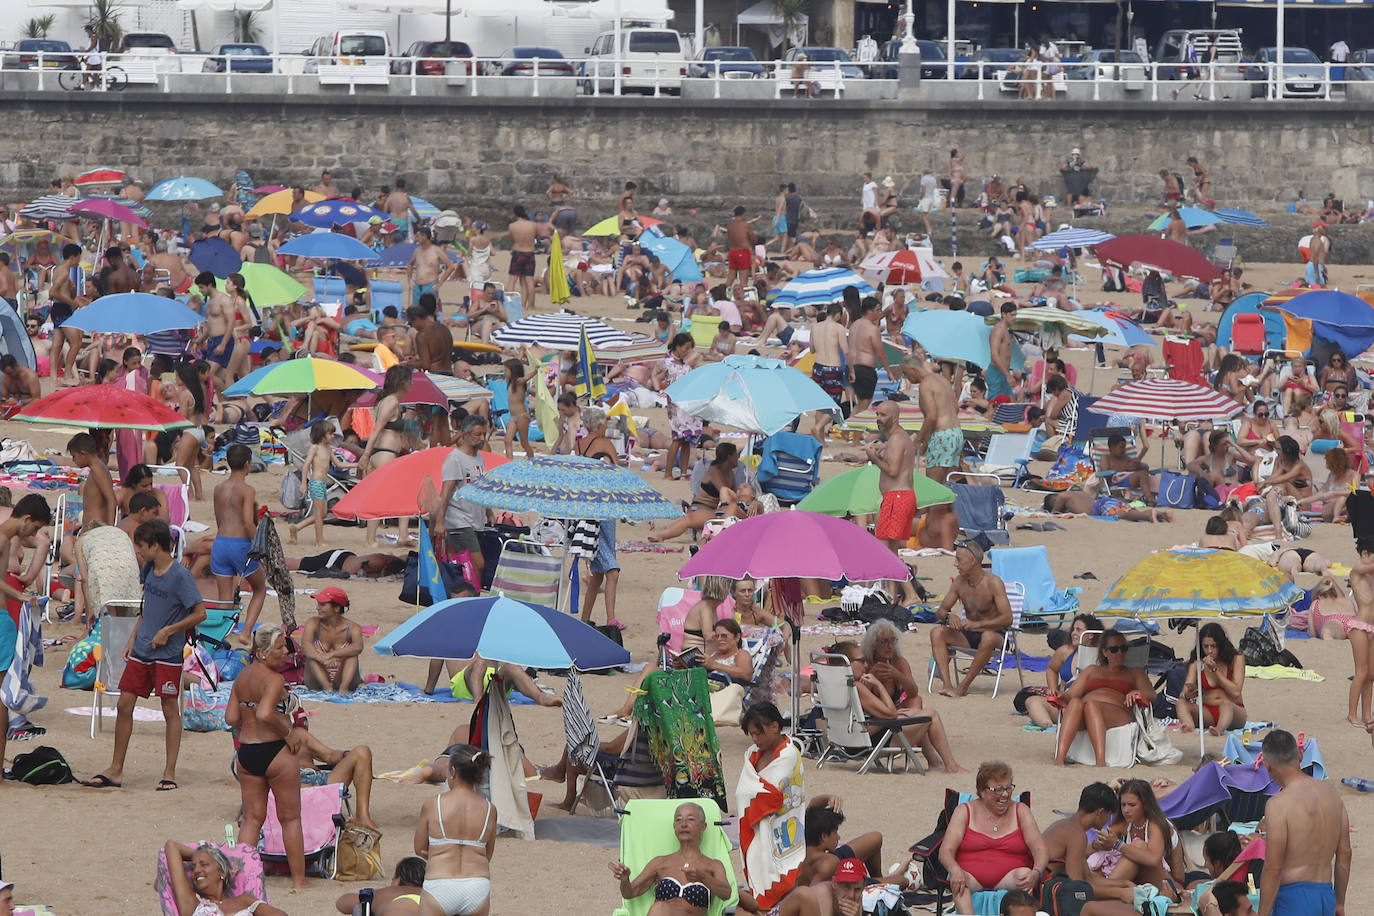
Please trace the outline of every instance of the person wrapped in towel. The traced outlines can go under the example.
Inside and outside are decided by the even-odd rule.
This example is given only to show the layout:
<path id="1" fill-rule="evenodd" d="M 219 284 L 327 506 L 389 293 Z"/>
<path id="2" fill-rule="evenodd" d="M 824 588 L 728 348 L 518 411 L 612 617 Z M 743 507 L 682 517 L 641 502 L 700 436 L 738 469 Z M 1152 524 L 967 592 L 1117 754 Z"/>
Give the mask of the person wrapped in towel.
<path id="1" fill-rule="evenodd" d="M 776 706 L 768 701 L 749 706 L 742 718 L 741 727 L 754 743 L 747 753 L 736 790 L 737 809 L 740 817 L 740 842 L 746 882 L 759 911 L 765 911 L 776 905 L 793 888 L 805 856 L 803 772 L 800 752 L 796 744 L 782 732 L 783 719 Z"/>

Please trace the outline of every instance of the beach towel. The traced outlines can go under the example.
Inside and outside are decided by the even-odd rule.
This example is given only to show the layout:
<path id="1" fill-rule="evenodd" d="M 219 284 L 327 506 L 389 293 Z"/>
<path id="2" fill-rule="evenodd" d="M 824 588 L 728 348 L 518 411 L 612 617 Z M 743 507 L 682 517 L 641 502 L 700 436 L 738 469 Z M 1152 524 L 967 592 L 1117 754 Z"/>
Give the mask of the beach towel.
<path id="1" fill-rule="evenodd" d="M 490 800 L 497 810 L 497 825 L 510 830 L 522 839 L 535 840 L 534 819 L 530 811 L 526 782 L 523 769 L 523 754 L 504 687 L 498 678 L 493 678 L 474 712 L 471 734 L 480 737 L 480 745 L 494 756 L 490 772 Z M 491 690 L 491 684 L 498 686 Z"/>
<path id="2" fill-rule="evenodd" d="M 1201 767 L 1182 783 L 1159 800 L 1162 811 L 1179 830 L 1192 830 L 1219 812 L 1224 812 L 1231 822 L 1255 820 L 1262 816 L 1267 797 L 1276 793 L 1280 788 L 1270 779 L 1267 768 L 1236 764 L 1227 765 L 1211 761 Z"/>
<path id="3" fill-rule="evenodd" d="M 87 593 L 88 604 L 94 615 L 99 615 L 110 601 L 126 601 L 141 602 L 142 588 L 139 579 L 139 566 L 132 542 L 122 529 L 111 526 L 102 526 L 88 531 L 78 539 L 78 545 Z"/>
<path id="4" fill-rule="evenodd" d="M 293 633 L 297 627 L 294 615 L 294 586 L 290 571 L 287 567 L 279 534 L 271 516 L 264 513 L 256 530 L 249 553 L 249 559 L 259 560 L 265 573 L 267 582 L 276 593 L 284 632 Z"/>
<path id="5" fill-rule="evenodd" d="M 790 738 L 780 746 L 774 756 L 765 760 L 756 746 L 750 746 L 736 788 L 736 800 L 740 814 L 740 845 L 746 880 L 760 907 L 764 909 L 774 906 L 792 889 L 805 856 L 803 766 L 799 748 Z"/>
<path id="6" fill-rule="evenodd" d="M 228 888 L 235 896 L 248 893 L 261 900 L 269 901 L 261 860 L 257 849 L 247 844 L 212 844 L 229 858 L 233 874 Z M 158 851 L 158 861 L 155 882 L 155 888 L 164 916 L 180 916 L 172 889 L 169 866 L 164 848 Z M 182 863 L 188 877 L 190 877 L 190 863 Z M 194 847 L 200 845 L 193 840 L 184 844 Z"/>
<path id="7" fill-rule="evenodd" d="M 1224 756 L 1242 765 L 1253 765 L 1260 748 L 1260 742 L 1244 743 L 1241 737 L 1232 733 L 1227 736 L 1223 751 Z M 1316 779 L 1327 779 L 1327 773 L 1317 739 L 1308 736 L 1301 745 L 1302 757 L 1300 768 Z M 1267 777 L 1267 769 L 1260 764 Z"/>
<path id="8" fill-rule="evenodd" d="M 1283 679 L 1295 679 L 1314 682 L 1325 682 L 1325 677 L 1311 669 L 1294 668 L 1282 665 L 1255 666 L 1246 665 L 1246 677 L 1266 680 Z"/>
<path id="9" fill-rule="evenodd" d="M 36 694 L 30 679 L 31 667 L 43 665 L 43 652 L 40 618 L 33 613 L 29 604 L 25 603 L 21 608 L 16 641 L 12 658 L 0 686 L 0 699 L 11 712 L 26 714 L 39 710 L 47 704 L 48 697 Z"/>
<path id="10" fill-rule="evenodd" d="M 642 685 L 644 693 L 636 698 L 633 713 L 648 737 L 652 757 L 664 776 L 669 798 L 711 798 L 724 810 L 728 810 L 720 747 L 712 720 L 706 670 L 700 667 L 682 671 L 650 673 Z"/>

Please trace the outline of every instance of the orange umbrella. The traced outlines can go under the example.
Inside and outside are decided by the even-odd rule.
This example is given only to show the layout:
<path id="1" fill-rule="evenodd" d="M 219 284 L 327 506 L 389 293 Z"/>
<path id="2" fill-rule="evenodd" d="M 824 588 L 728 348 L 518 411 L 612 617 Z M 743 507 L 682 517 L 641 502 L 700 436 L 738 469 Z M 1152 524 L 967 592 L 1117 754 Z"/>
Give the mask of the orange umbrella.
<path id="1" fill-rule="evenodd" d="M 443 487 L 442 464 L 454 449 L 446 447 L 436 447 L 414 452 L 388 462 L 372 471 L 333 507 L 333 512 L 337 517 L 347 519 L 380 519 L 414 517 L 422 514 L 419 499 L 423 482 L 427 477 L 437 494 Z M 491 452 L 479 451 L 487 471 L 510 460 Z"/>

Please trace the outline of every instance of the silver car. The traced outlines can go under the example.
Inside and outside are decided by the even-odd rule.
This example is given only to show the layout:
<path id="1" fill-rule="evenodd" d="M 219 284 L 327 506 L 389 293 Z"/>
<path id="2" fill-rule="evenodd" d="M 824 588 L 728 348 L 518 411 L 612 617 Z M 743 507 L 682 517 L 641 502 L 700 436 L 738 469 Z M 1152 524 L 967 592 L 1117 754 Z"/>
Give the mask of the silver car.
<path id="1" fill-rule="evenodd" d="M 1286 46 L 1283 51 L 1283 59 L 1278 95 L 1282 98 L 1327 98 L 1330 90 L 1329 73 L 1318 57 L 1309 49 L 1298 47 Z M 1268 47 L 1257 50 L 1254 64 L 1247 65 L 1244 70 L 1245 79 L 1253 82 L 1251 98 L 1266 97 L 1273 67 L 1278 59 L 1276 47 Z M 1270 66 L 1256 66 L 1262 64 Z"/>

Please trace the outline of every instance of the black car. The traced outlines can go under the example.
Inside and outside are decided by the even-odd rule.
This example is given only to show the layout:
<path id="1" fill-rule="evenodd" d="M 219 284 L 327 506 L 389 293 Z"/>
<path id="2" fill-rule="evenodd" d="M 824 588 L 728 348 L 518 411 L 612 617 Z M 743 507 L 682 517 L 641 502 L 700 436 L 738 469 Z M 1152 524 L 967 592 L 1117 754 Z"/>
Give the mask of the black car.
<path id="1" fill-rule="evenodd" d="M 968 62 L 958 67 L 959 79 L 976 79 L 981 75 L 985 79 L 1001 81 L 1005 73 L 1020 62 L 1025 52 L 1018 48 L 1004 47 L 986 47 L 980 49 L 973 54 Z"/>
<path id="2" fill-rule="evenodd" d="M 534 76 L 536 58 L 538 62 L 538 76 L 573 76 L 574 71 L 572 66 L 556 48 L 539 46 L 515 46 L 502 51 L 497 60 L 486 62 L 486 75 L 513 76 Z"/>
<path id="3" fill-rule="evenodd" d="M 39 65 L 39 55 L 42 54 L 42 65 L 44 69 L 75 70 L 79 69 L 79 61 L 66 41 L 46 39 L 21 39 L 12 50 L 3 56 L 3 69 L 36 69 Z"/>
<path id="4" fill-rule="evenodd" d="M 203 72 L 224 72 L 227 63 L 231 72 L 260 73 L 274 73 L 274 63 L 268 50 L 260 44 L 242 43 L 228 43 L 219 45 L 213 55 L 207 59 L 203 66 Z"/>
<path id="5" fill-rule="evenodd" d="M 921 62 L 920 72 L 923 79 L 945 79 L 948 75 L 948 70 L 944 63 L 948 60 L 944 44 L 929 40 L 917 40 Z M 878 60 L 882 63 L 874 65 L 871 78 L 880 79 L 899 79 L 899 57 L 902 40 L 891 40 L 883 44 Z"/>
<path id="6" fill-rule="evenodd" d="M 752 50 L 746 47 L 731 46 L 705 47 L 700 53 L 696 61 L 689 66 L 689 76 L 696 78 L 715 78 L 718 74 L 721 78 L 732 80 L 762 78 L 766 77 L 766 68 L 757 59 Z"/>
<path id="7" fill-rule="evenodd" d="M 399 57 L 407 59 L 393 59 L 390 64 L 390 73 L 400 75 L 410 75 L 414 68 L 417 75 L 441 76 L 449 73 L 448 62 L 451 58 L 464 60 L 465 64 L 454 65 L 454 75 L 473 75 L 472 60 L 474 55 L 469 45 L 461 41 L 415 41 Z"/>

